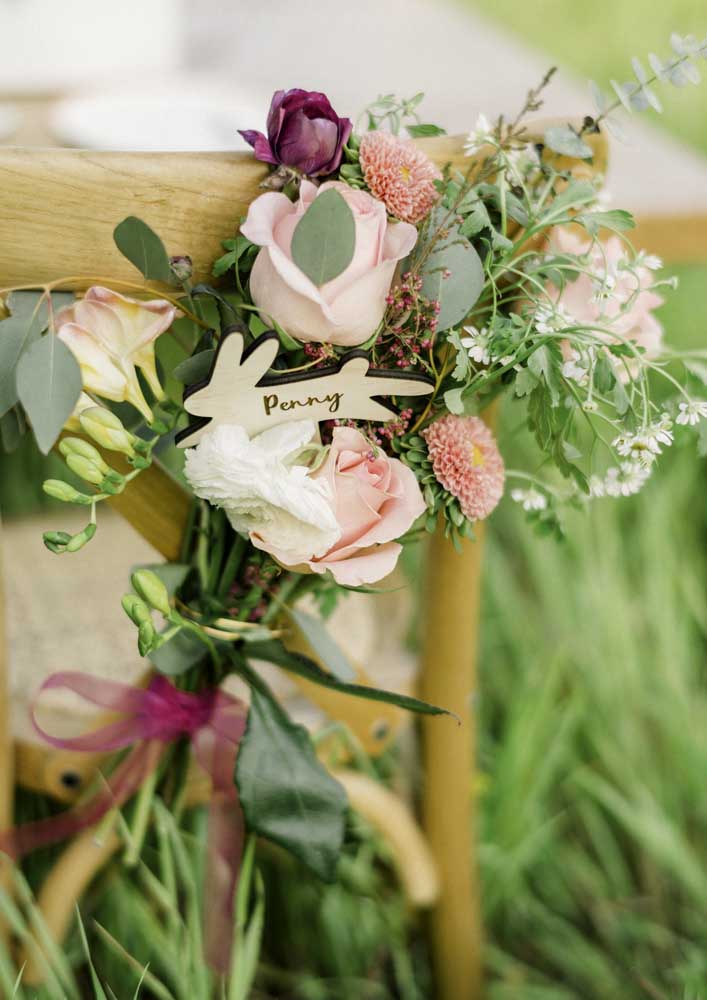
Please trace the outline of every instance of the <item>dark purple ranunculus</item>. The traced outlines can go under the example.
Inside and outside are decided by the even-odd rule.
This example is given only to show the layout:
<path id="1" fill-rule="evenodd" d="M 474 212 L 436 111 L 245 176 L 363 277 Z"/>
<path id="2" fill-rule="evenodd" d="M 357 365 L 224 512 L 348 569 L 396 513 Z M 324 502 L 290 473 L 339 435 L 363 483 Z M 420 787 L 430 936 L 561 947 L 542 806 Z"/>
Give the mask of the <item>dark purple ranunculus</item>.
<path id="1" fill-rule="evenodd" d="M 346 118 L 338 118 L 325 94 L 295 89 L 287 91 L 277 91 L 273 96 L 267 120 L 267 137 L 259 132 L 251 130 L 240 131 L 240 135 L 253 147 L 257 159 L 276 165 L 284 165 L 298 170 L 308 176 L 327 175 L 333 173 L 341 163 L 343 147 L 352 132 L 352 122 Z"/>

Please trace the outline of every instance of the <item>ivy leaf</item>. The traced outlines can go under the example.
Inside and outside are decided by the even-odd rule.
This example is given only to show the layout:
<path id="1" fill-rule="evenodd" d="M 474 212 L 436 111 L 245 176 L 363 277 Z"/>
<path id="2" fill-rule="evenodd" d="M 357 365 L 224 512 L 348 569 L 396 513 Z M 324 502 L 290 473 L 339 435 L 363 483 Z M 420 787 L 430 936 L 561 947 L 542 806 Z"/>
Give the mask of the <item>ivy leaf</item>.
<path id="1" fill-rule="evenodd" d="M 549 127 L 544 134 L 545 145 L 553 151 L 565 156 L 578 159 L 590 159 L 593 155 L 592 149 L 569 124 Z"/>
<path id="2" fill-rule="evenodd" d="M 448 711 L 410 696 L 358 684 L 342 683 L 308 658 L 300 654 L 289 651 L 278 641 L 249 644 L 248 655 L 254 659 L 265 660 L 315 683 L 346 694 L 391 704 L 421 714 L 434 715 L 453 715 Z"/>
<path id="3" fill-rule="evenodd" d="M 17 366 L 16 382 L 18 397 L 23 406 L 31 424 L 39 447 L 44 454 L 48 454 L 73 410 L 82 390 L 82 378 L 79 365 L 69 348 L 56 336 L 50 333 L 33 343 L 22 355 Z"/>
<path id="4" fill-rule="evenodd" d="M 527 366 L 531 373 L 538 379 L 544 378 L 550 394 L 551 406 L 557 406 L 559 402 L 561 382 L 560 373 L 561 355 L 558 348 L 553 350 L 550 345 L 546 344 L 537 348 L 528 358 Z"/>
<path id="5" fill-rule="evenodd" d="M 422 267 L 421 273 L 423 280 L 421 292 L 427 299 L 440 301 L 440 310 L 438 317 L 437 331 L 442 332 L 458 325 L 467 317 L 482 291 L 484 283 L 484 271 L 480 257 L 470 242 L 460 234 L 456 227 L 451 227 L 447 236 L 440 239 Z M 441 208 L 432 216 L 430 232 L 435 232 L 447 213 Z"/>
<path id="6" fill-rule="evenodd" d="M 514 382 L 514 392 L 517 397 L 523 397 L 527 395 L 536 387 L 538 380 L 536 376 L 528 368 L 524 368 L 516 374 Z"/>
<path id="7" fill-rule="evenodd" d="M 347 800 L 344 789 L 326 770 L 316 756 L 307 729 L 291 721 L 262 681 L 250 672 L 251 700 L 247 726 L 237 757 L 235 780 L 248 829 L 287 849 L 324 881 L 334 881 L 338 859 L 343 841 Z"/>
<path id="8" fill-rule="evenodd" d="M 170 283 L 172 276 L 168 255 L 160 238 L 145 222 L 134 216 L 129 216 L 116 227 L 113 234 L 114 240 L 118 249 L 143 275 L 146 279 Z"/>
<path id="9" fill-rule="evenodd" d="M 318 288 L 334 279 L 348 267 L 353 258 L 355 247 L 355 224 L 352 212 L 342 195 L 334 189 L 330 189 L 315 197 L 294 230 L 291 247 L 292 259 L 297 266 Z"/>
<path id="10" fill-rule="evenodd" d="M 286 612 L 299 630 L 318 658 L 337 680 L 344 682 L 355 681 L 356 673 L 348 659 L 320 620 L 307 613 L 295 608 L 287 607 Z"/>

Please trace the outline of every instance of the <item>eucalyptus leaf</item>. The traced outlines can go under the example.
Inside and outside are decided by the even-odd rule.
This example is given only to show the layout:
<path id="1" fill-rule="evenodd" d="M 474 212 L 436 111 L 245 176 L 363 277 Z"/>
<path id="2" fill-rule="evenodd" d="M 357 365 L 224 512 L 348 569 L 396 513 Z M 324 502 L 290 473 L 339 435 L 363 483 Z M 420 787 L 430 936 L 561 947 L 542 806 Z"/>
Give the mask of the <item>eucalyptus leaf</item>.
<path id="1" fill-rule="evenodd" d="M 23 351 L 39 338 L 43 325 L 46 321 L 46 307 L 33 315 L 26 315 L 22 312 L 15 312 L 0 323 L 0 417 L 8 412 L 18 401 L 16 381 L 16 368 Z"/>
<path id="2" fill-rule="evenodd" d="M 549 127 L 544 134 L 545 145 L 555 152 L 565 156 L 580 159 L 590 159 L 593 155 L 592 149 L 569 124 Z"/>
<path id="3" fill-rule="evenodd" d="M 346 656 L 331 636 L 323 622 L 317 618 L 297 608 L 287 607 L 286 612 L 299 630 L 325 668 L 338 680 L 342 682 L 350 682 L 355 681 L 356 674 L 354 669 Z"/>
<path id="4" fill-rule="evenodd" d="M 456 415 L 460 415 L 464 413 L 464 405 L 462 397 L 464 389 L 461 387 L 448 390 L 444 393 L 444 399 L 445 405 L 449 412 Z"/>
<path id="5" fill-rule="evenodd" d="M 437 125 L 425 123 L 411 125 L 406 125 L 406 130 L 411 138 L 416 138 L 438 136 L 445 135 L 446 131 Z"/>
<path id="6" fill-rule="evenodd" d="M 168 255 L 160 238 L 145 222 L 134 216 L 129 216 L 116 226 L 113 235 L 117 249 L 149 280 L 154 280 L 170 283 L 172 276 Z"/>
<path id="7" fill-rule="evenodd" d="M 294 231 L 291 246 L 292 259 L 296 265 L 316 286 L 320 287 L 340 275 L 352 261 L 356 244 L 355 224 L 352 212 L 342 195 L 332 188 L 318 195 L 312 202 L 298 223 Z"/>
<path id="8" fill-rule="evenodd" d="M 173 371 L 173 377 L 185 385 L 190 385 L 205 380 L 210 372 L 216 352 L 216 349 L 211 348 L 197 353 L 186 359 L 177 365 Z"/>
<path id="9" fill-rule="evenodd" d="M 27 424 L 22 408 L 18 405 L 7 411 L 0 419 L 0 440 L 4 452 L 9 454 L 15 451 L 19 445 L 27 430 Z"/>
<path id="10" fill-rule="evenodd" d="M 427 299 L 440 301 L 437 329 L 438 333 L 459 325 L 468 315 L 479 297 L 484 286 L 484 271 L 480 257 L 470 242 L 460 234 L 456 227 L 451 227 L 447 236 L 439 240 L 425 262 L 421 270 L 423 281 L 421 292 Z M 433 215 L 430 224 L 430 231 L 435 232 L 449 213 L 439 208 Z"/>
<path id="11" fill-rule="evenodd" d="M 206 645 L 187 630 L 183 628 L 164 644 L 149 654 L 149 660 L 159 672 L 168 676 L 178 676 L 195 666 L 203 659 L 206 652 Z"/>
<path id="12" fill-rule="evenodd" d="M 22 355 L 17 366 L 16 381 L 18 397 L 28 417 L 40 450 L 45 454 L 51 450 L 66 422 L 72 413 L 82 390 L 82 378 L 79 365 L 69 348 L 55 334 L 47 334 L 32 344 Z"/>
<path id="13" fill-rule="evenodd" d="M 453 715 L 448 711 L 410 696 L 371 687 L 367 685 L 344 683 L 337 680 L 334 676 L 323 670 L 310 659 L 300 654 L 289 651 L 280 642 L 270 641 L 261 643 L 253 643 L 248 646 L 247 653 L 249 658 L 267 661 L 322 686 L 350 695 L 394 705 L 420 714 L 433 715 Z"/>
<path id="14" fill-rule="evenodd" d="M 308 732 L 303 726 L 293 723 L 271 694 L 264 683 L 251 673 L 251 700 L 246 731 L 241 741 L 236 764 L 235 779 L 248 828 L 288 850 L 325 881 L 334 881 L 344 834 L 347 799 L 344 789 L 328 772 L 317 758 Z"/>

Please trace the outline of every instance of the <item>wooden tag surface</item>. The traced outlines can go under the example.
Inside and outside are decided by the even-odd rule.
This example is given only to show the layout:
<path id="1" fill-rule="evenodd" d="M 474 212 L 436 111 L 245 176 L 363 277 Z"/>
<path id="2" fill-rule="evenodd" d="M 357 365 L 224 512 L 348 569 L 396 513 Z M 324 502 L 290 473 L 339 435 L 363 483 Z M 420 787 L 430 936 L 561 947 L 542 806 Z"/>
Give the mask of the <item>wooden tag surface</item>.
<path id="1" fill-rule="evenodd" d="M 184 408 L 197 419 L 177 436 L 179 447 L 191 447 L 197 444 L 206 429 L 223 424 L 241 425 L 250 437 L 282 422 L 306 419 L 318 421 L 344 418 L 382 422 L 390 420 L 398 412 L 392 404 L 382 401 L 380 397 L 393 395 L 406 397 L 431 394 L 434 384 L 428 376 L 400 371 L 371 368 L 368 356 L 361 350 L 350 350 L 335 366 L 299 373 L 268 374 L 278 353 L 280 341 L 275 332 L 264 333 L 244 350 L 244 336 L 237 328 L 225 333 L 220 343 L 208 379 L 187 388 L 184 395 Z"/>

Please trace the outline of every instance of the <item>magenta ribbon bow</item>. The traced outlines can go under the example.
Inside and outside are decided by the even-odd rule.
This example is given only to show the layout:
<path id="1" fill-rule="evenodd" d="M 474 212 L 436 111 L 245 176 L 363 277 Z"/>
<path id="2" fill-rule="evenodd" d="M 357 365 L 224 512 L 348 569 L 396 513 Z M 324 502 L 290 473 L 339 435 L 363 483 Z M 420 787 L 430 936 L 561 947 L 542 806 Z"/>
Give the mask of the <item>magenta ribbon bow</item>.
<path id="1" fill-rule="evenodd" d="M 224 974 L 229 970 L 234 922 L 234 899 L 244 846 L 244 821 L 234 780 L 236 754 L 247 723 L 247 705 L 217 688 L 195 693 L 179 690 L 163 676 L 155 675 L 145 689 L 74 672 L 57 672 L 45 680 L 38 694 L 50 689 L 70 689 L 88 702 L 123 716 L 91 733 L 63 739 L 46 733 L 37 723 L 33 707 L 30 714 L 35 729 L 44 740 L 57 748 L 76 751 L 106 752 L 131 747 L 131 751 L 106 780 L 103 787 L 89 801 L 57 816 L 20 826 L 0 834 L 0 850 L 16 860 L 37 848 L 60 841 L 96 824 L 110 809 L 121 806 L 136 792 L 149 773 L 157 766 L 165 745 L 185 736 L 190 740 L 196 759 L 213 782 L 209 810 L 204 916 L 206 959 L 215 970 Z"/>

